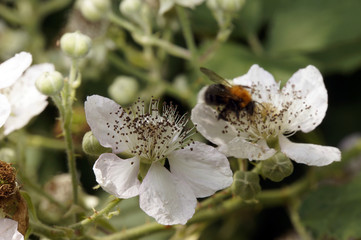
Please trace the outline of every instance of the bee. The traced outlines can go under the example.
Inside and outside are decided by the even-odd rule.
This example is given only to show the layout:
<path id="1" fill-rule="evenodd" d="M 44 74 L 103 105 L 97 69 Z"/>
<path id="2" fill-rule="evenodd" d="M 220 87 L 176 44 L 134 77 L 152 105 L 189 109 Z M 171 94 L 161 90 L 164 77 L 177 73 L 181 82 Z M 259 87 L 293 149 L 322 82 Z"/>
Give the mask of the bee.
<path id="1" fill-rule="evenodd" d="M 227 117 L 229 113 L 234 112 L 238 119 L 240 111 L 246 111 L 246 114 L 253 115 L 255 107 L 256 102 L 252 100 L 251 94 L 245 88 L 249 87 L 238 85 L 233 85 L 220 76 L 214 72 L 206 68 L 200 68 L 201 72 L 205 74 L 209 79 L 216 83 L 208 87 L 205 93 L 205 100 L 206 104 L 213 106 L 218 106 L 223 107 L 220 111 L 218 116 L 218 120 L 221 119 L 227 121 Z"/>

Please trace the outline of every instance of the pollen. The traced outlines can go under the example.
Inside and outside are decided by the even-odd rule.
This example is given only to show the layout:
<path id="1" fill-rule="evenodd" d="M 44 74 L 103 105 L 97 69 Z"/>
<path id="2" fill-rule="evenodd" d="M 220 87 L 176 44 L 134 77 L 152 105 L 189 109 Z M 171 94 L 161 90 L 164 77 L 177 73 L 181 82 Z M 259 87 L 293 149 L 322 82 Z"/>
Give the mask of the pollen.
<path id="1" fill-rule="evenodd" d="M 265 99 L 262 101 L 257 101 L 255 105 L 254 113 L 251 115 L 241 111 L 238 118 L 234 113 L 230 115 L 227 121 L 236 131 L 238 137 L 245 138 L 252 142 L 256 142 L 261 139 L 272 139 L 280 134 L 283 134 L 287 136 L 294 134 L 294 130 L 289 129 L 294 129 L 292 119 L 298 118 L 304 109 L 309 109 L 313 106 L 307 105 L 303 100 L 303 104 L 299 104 L 301 99 L 306 95 L 299 90 L 294 89 L 291 93 L 285 95 L 286 101 L 280 101 L 276 97 L 272 98 L 272 94 L 268 96 L 272 99 Z M 253 85 L 251 91 L 252 96 L 258 96 L 258 94 Z M 228 134 L 227 126 L 220 130 L 221 134 Z M 257 98 L 262 99 L 262 96 L 255 98 L 258 100 Z M 293 108 L 293 112 L 289 110 Z"/>
<path id="2" fill-rule="evenodd" d="M 107 123 L 108 134 L 116 138 L 116 144 L 126 144 L 132 155 L 140 156 L 138 157 L 149 162 L 158 161 L 166 158 L 169 153 L 180 148 L 187 143 L 190 136 L 191 129 L 186 130 L 185 127 L 188 121 L 187 115 L 179 115 L 177 111 L 177 107 L 171 103 L 168 105 L 164 103 L 161 113 L 159 110 L 159 101 L 154 99 L 151 100 L 148 111 L 146 111 L 145 103 L 139 99 L 131 108 L 125 109 L 119 107 L 119 111 L 108 113 L 117 115 L 119 119 Z"/>

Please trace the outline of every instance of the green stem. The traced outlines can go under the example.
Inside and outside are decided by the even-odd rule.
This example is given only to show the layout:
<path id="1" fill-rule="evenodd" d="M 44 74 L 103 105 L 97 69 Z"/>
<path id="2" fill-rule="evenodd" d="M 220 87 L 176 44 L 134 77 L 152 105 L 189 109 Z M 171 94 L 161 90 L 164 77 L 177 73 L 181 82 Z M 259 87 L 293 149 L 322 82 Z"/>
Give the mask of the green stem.
<path id="1" fill-rule="evenodd" d="M 119 232 L 109 235 L 105 237 L 97 238 L 100 240 L 127 240 L 136 239 L 143 236 L 149 235 L 149 234 L 161 231 L 172 230 L 174 226 L 166 226 L 153 222 L 154 223 L 149 223 L 141 226 L 135 227 L 131 229 Z"/>
<path id="2" fill-rule="evenodd" d="M 77 65 L 76 60 L 73 60 L 70 71 L 69 77 L 69 81 L 65 84 L 64 88 L 65 92 L 63 98 L 64 108 L 63 125 L 64 137 L 66 145 L 67 151 L 67 155 L 69 171 L 72 179 L 73 201 L 74 205 L 78 205 L 79 200 L 78 199 L 78 182 L 76 168 L 76 163 L 73 144 L 71 127 L 72 121 L 72 114 L 73 110 L 72 109 L 73 99 L 75 92 L 72 85 L 76 79 L 77 75 Z"/>
<path id="3" fill-rule="evenodd" d="M 38 5 L 39 7 L 38 11 L 37 11 L 39 15 L 44 16 L 49 15 L 49 14 L 57 11 L 66 7 L 71 4 L 75 2 L 74 0 L 53 0 L 49 1 L 46 1 L 41 4 Z"/>
<path id="4" fill-rule="evenodd" d="M 73 235 L 71 231 L 68 232 L 62 229 L 62 230 L 54 228 L 55 227 L 50 227 L 41 223 L 35 222 L 30 220 L 30 225 L 33 233 L 36 235 L 44 236 L 50 239 L 55 239 L 62 240 L 71 239 L 70 237 Z"/>
<path id="5" fill-rule="evenodd" d="M 275 190 L 265 190 L 258 195 L 258 203 L 263 207 L 272 207 L 286 204 L 293 199 L 301 194 L 309 188 L 311 183 L 309 176 L 307 176 L 293 184 L 283 188 Z M 192 218 L 188 221 L 187 225 L 206 221 L 210 221 L 219 217 L 236 211 L 245 206 L 252 204 L 244 202 L 241 198 L 236 197 L 223 201 L 221 205 L 217 206 L 213 206 L 210 208 L 203 207 L 212 205 L 212 200 L 206 200 L 201 203 L 202 205 Z M 128 239 L 132 239 L 137 238 L 161 231 L 173 229 L 175 226 L 164 226 L 157 223 L 150 223 L 117 233 L 101 238 L 103 240 Z M 230 196 L 230 191 L 227 189 L 214 195 L 214 199 L 218 202 L 226 197 Z M 224 194 L 224 196 L 220 195 Z"/>
<path id="6" fill-rule="evenodd" d="M 263 49 L 262 45 L 257 37 L 253 34 L 249 34 L 247 37 L 248 42 L 253 52 L 258 56 L 262 55 L 263 51 Z"/>
<path id="7" fill-rule="evenodd" d="M 291 200 L 288 209 L 290 218 L 293 225 L 300 238 L 304 240 L 312 240 L 312 237 L 307 233 L 306 229 L 302 223 L 301 223 L 299 214 L 298 213 L 298 209 L 300 204 L 300 200 L 295 198 L 292 202 Z"/>
<path id="8" fill-rule="evenodd" d="M 77 229 L 78 229 L 89 224 L 93 222 L 98 218 L 101 217 L 106 214 L 113 208 L 122 200 L 117 198 L 108 203 L 106 207 L 99 211 L 95 211 L 93 215 L 88 217 L 85 219 L 77 223 L 70 226 L 70 228 Z"/>
<path id="9" fill-rule="evenodd" d="M 192 58 L 191 54 L 188 50 L 173 44 L 165 40 L 161 39 L 151 36 L 144 36 L 144 37 L 136 39 L 138 43 L 145 45 L 153 45 L 158 47 L 161 48 L 166 51 L 170 54 L 177 57 L 182 58 L 186 60 L 190 60 Z"/>
<path id="10" fill-rule="evenodd" d="M 107 17 L 109 21 L 114 23 L 125 29 L 130 32 L 140 32 L 140 29 L 139 29 L 128 21 L 125 20 L 119 16 L 114 13 L 110 11 L 107 16 Z"/>
<path id="11" fill-rule="evenodd" d="M 28 134 L 26 140 L 26 144 L 29 146 L 38 147 L 42 147 L 57 150 L 64 150 L 66 147 L 64 142 L 65 141 L 52 138 L 42 136 L 38 135 L 32 135 Z"/>
<path id="12" fill-rule="evenodd" d="M 178 15 L 180 23 L 182 27 L 183 34 L 186 42 L 186 44 L 191 53 L 191 60 L 193 65 L 197 70 L 199 67 L 198 58 L 198 54 L 197 50 L 193 36 L 193 33 L 192 33 L 190 21 L 183 7 L 179 6 L 176 6 L 177 15 Z"/>
<path id="13" fill-rule="evenodd" d="M 136 41 L 140 44 L 146 46 L 146 45 L 151 46 L 156 46 L 166 51 L 170 54 L 174 56 L 188 60 L 192 58 L 190 52 L 186 49 L 182 48 L 167 41 L 150 35 L 146 36 L 145 36 L 141 30 L 132 24 L 122 18 L 118 16 L 113 13 L 109 13 L 108 16 L 109 21 L 110 21 L 116 24 L 130 32 L 133 36 L 135 41 Z"/>
<path id="14" fill-rule="evenodd" d="M 237 162 L 238 160 L 239 170 L 243 171 L 247 171 L 248 165 L 248 160 L 246 159 L 239 158 L 238 157 Z"/>
<path id="15" fill-rule="evenodd" d="M 215 39 L 200 58 L 200 63 L 202 64 L 208 60 L 211 57 L 214 52 L 218 50 L 222 43 L 226 42 L 232 32 L 232 16 L 227 14 L 222 14 L 221 19 L 218 20 L 219 29 L 217 35 Z"/>
<path id="16" fill-rule="evenodd" d="M 150 82 L 152 81 L 149 76 L 145 73 L 141 71 L 133 66 L 124 61 L 115 54 L 113 53 L 109 53 L 108 56 L 108 58 L 112 64 L 113 64 L 118 68 L 126 73 L 134 76 L 145 82 Z"/>
<path id="17" fill-rule="evenodd" d="M 224 199 L 231 197 L 231 188 L 228 188 L 221 191 L 206 199 L 199 203 L 196 210 L 197 212 L 203 209 L 215 206 L 219 203 L 223 201 L 224 201 Z"/>
<path id="18" fill-rule="evenodd" d="M 1 18 L 8 22 L 13 24 L 17 24 L 21 25 L 22 23 L 22 19 L 17 11 L 15 11 L 1 4 L 0 5 L 0 14 Z"/>

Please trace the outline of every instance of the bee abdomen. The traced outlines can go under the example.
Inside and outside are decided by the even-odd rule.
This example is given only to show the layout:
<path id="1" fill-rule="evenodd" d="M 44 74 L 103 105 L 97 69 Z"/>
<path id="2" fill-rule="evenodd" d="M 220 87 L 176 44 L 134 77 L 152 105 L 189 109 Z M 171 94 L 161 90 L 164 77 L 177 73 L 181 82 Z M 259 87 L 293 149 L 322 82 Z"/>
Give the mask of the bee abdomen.
<path id="1" fill-rule="evenodd" d="M 222 95 L 221 96 L 220 91 L 224 91 L 225 89 L 226 88 L 222 85 L 220 84 L 216 84 L 208 87 L 205 93 L 205 102 L 210 105 L 223 105 L 227 103 L 227 99 Z"/>

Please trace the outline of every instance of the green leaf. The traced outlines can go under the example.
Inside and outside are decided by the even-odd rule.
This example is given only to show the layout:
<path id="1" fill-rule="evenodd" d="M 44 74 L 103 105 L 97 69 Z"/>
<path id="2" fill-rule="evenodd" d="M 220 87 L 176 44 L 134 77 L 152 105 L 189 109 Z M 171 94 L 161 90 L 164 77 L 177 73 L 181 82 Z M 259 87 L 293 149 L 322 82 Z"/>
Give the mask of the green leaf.
<path id="1" fill-rule="evenodd" d="M 318 239 L 322 239 L 329 238 L 342 240 L 355 239 L 361 238 L 361 174 L 350 183 L 338 186 L 324 186 L 310 193 L 303 201 L 300 208 L 300 217 L 302 222 L 313 234 Z"/>
<path id="2" fill-rule="evenodd" d="M 30 196 L 27 192 L 23 191 L 20 191 L 20 192 L 22 196 L 25 200 L 31 216 L 35 221 L 39 222 L 39 220 L 37 216 L 36 210 L 34 206 Z"/>
<path id="3" fill-rule="evenodd" d="M 361 1 L 357 0 L 340 1 L 338 0 L 304 0 L 282 1 L 268 1 L 278 5 L 274 10 L 272 19 L 270 21 L 271 29 L 268 41 L 268 49 L 273 53 L 277 53 L 289 51 L 313 51 L 327 48 L 329 46 L 359 39 L 361 35 L 361 29 L 357 23 L 361 22 L 361 17 L 359 10 L 361 7 Z"/>

